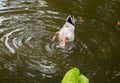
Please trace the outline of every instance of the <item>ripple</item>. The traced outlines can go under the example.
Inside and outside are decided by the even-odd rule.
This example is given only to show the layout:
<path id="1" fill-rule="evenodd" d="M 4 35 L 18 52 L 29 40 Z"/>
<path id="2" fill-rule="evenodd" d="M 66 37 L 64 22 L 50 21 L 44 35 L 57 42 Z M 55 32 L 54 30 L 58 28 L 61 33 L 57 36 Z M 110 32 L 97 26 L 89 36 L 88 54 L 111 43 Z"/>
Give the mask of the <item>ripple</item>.
<path id="1" fill-rule="evenodd" d="M 18 48 L 17 43 L 17 38 L 14 38 L 13 41 L 13 45 L 17 48 Z"/>
<path id="2" fill-rule="evenodd" d="M 17 29 L 15 30 L 10 32 L 4 35 L 1 39 L 1 41 L 5 40 L 4 45 L 5 43 L 5 45 L 9 50 L 11 53 L 15 53 L 15 51 L 10 45 L 8 42 L 9 40 L 9 36 L 10 36 L 14 33 L 19 32 L 17 31 L 21 31 L 21 29 Z"/>
<path id="3" fill-rule="evenodd" d="M 27 47 L 33 48 L 32 43 L 31 45 L 32 36 L 28 37 L 25 41 L 25 43 L 29 46 Z"/>
<path id="4" fill-rule="evenodd" d="M 2 22 L 9 19 L 11 18 L 6 18 L 3 16 L 1 16 L 0 19 L 0 25 L 2 25 Z M 3 29 L 0 29 L 0 33 L 2 30 Z"/>
<path id="5" fill-rule="evenodd" d="M 63 48 L 58 47 L 59 43 L 60 42 L 53 42 L 46 44 L 45 48 L 48 53 L 51 54 L 64 54 L 62 53 L 70 54 L 74 52 L 74 50 L 72 50 L 76 47 L 75 46 L 73 42 L 67 43 L 65 47 Z"/>
<path id="6" fill-rule="evenodd" d="M 0 9 L 2 9 L 7 5 L 7 1 L 5 0 L 0 0 Z"/>

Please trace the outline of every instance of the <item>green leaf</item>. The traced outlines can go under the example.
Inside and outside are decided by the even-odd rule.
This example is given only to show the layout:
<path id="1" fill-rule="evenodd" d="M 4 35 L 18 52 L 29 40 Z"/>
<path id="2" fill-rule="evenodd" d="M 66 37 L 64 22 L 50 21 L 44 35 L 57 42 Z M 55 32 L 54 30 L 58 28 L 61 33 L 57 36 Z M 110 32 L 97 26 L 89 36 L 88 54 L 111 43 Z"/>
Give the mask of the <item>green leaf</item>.
<path id="1" fill-rule="evenodd" d="M 83 75 L 81 74 L 79 77 L 79 82 L 77 83 L 89 83 L 89 79 Z"/>
<path id="2" fill-rule="evenodd" d="M 73 68 L 69 70 L 65 75 L 61 83 L 78 83 L 78 79 L 79 79 L 80 72 L 78 68 Z"/>

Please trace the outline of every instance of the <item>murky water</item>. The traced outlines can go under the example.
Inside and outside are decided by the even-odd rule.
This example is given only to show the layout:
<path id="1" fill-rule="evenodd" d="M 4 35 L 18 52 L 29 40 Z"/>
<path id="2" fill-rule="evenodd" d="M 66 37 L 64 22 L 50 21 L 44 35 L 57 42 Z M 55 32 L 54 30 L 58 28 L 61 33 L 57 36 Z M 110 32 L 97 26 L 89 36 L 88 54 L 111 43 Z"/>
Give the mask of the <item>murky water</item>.
<path id="1" fill-rule="evenodd" d="M 84 75 L 85 75 L 90 79 L 90 83 L 120 83 L 120 59 L 119 61 L 120 55 L 120 27 L 116 25 L 117 21 L 120 20 L 120 0 L 91 0 L 93 1 L 85 0 L 28 0 L 0 0 L 0 83 L 61 83 L 62 78 L 66 71 L 73 67 L 78 67 Z M 53 34 L 61 28 L 65 22 L 66 18 L 69 14 L 74 15 L 78 19 L 76 23 L 75 38 L 74 42 L 69 43 L 64 49 L 60 49 L 56 48 L 56 43 L 51 41 Z M 79 19 L 82 17 L 84 20 L 84 22 L 80 22 Z"/>

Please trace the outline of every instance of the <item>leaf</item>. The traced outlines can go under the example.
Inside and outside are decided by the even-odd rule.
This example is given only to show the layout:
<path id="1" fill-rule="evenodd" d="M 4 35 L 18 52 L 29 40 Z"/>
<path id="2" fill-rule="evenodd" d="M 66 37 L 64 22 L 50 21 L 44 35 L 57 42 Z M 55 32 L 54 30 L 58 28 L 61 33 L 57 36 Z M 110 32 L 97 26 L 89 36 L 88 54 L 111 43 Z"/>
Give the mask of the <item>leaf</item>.
<path id="1" fill-rule="evenodd" d="M 69 70 L 65 75 L 61 83 L 78 83 L 79 76 L 80 74 L 80 70 L 77 68 L 73 68 Z"/>
<path id="2" fill-rule="evenodd" d="M 78 83 L 89 83 L 89 79 L 83 75 L 82 74 L 79 76 L 79 80 Z"/>

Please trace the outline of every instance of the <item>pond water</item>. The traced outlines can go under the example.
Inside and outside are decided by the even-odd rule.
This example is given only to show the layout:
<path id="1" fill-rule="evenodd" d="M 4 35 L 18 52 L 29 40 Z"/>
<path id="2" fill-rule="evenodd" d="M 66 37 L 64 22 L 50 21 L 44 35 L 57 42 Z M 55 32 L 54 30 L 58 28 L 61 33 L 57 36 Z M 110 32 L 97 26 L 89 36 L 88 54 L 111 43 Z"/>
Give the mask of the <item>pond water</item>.
<path id="1" fill-rule="evenodd" d="M 120 30 L 120 26 L 117 26 L 117 23 L 120 19 L 120 0 L 0 0 L 0 83 L 60 83 L 65 73 L 70 69 L 74 67 L 78 67 L 81 71 L 81 73 L 88 77 L 91 83 L 120 83 Z M 57 42 L 51 42 L 52 37 L 56 31 L 57 31 L 62 27 L 65 22 L 67 15 L 73 15 L 77 18 L 75 32 L 75 40 L 67 45 L 64 49 L 60 49 L 56 48 Z M 82 23 L 80 20 L 81 17 L 84 21 Z"/>

